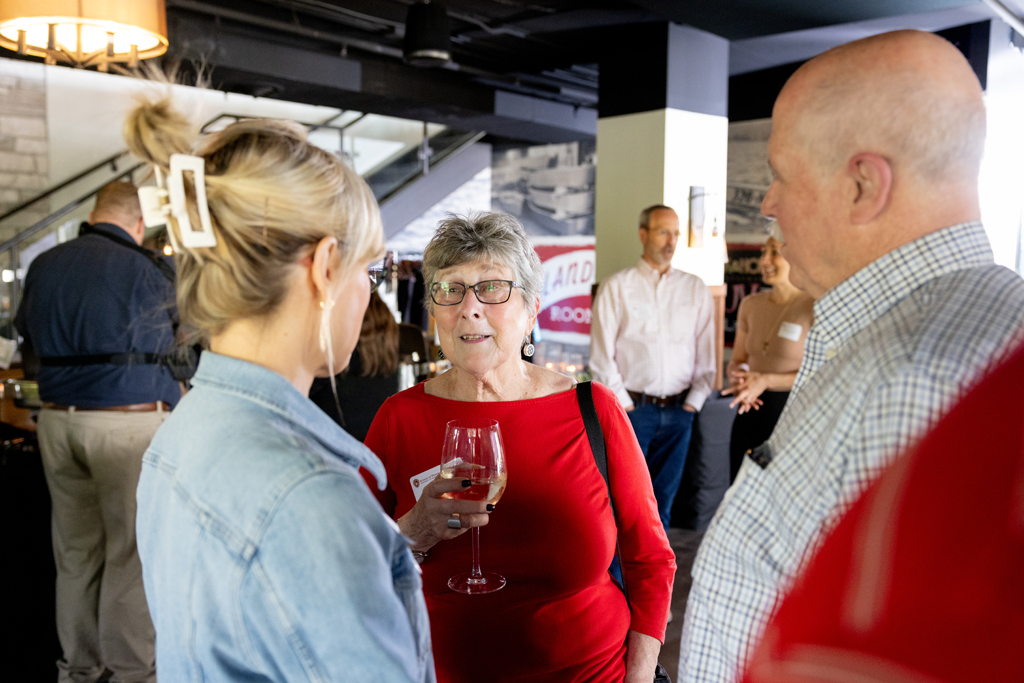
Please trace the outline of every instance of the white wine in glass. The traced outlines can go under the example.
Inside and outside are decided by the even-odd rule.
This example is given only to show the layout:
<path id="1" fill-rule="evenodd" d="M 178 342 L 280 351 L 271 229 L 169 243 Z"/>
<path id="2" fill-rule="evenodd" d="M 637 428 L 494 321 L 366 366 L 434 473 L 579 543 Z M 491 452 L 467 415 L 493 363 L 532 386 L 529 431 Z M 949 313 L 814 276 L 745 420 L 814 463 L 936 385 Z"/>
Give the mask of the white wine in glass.
<path id="1" fill-rule="evenodd" d="M 464 489 L 444 494 L 447 498 L 467 500 L 485 501 L 493 505 L 498 502 L 505 490 L 507 478 L 503 444 L 497 420 L 456 420 L 448 422 L 442 458 L 440 477 L 447 479 L 469 480 L 472 484 Z M 501 589 L 506 583 L 506 578 L 494 572 L 482 572 L 480 566 L 479 527 L 473 527 L 472 534 L 473 565 L 470 572 L 456 575 L 449 579 L 448 584 L 452 590 L 468 594 L 483 594 Z"/>

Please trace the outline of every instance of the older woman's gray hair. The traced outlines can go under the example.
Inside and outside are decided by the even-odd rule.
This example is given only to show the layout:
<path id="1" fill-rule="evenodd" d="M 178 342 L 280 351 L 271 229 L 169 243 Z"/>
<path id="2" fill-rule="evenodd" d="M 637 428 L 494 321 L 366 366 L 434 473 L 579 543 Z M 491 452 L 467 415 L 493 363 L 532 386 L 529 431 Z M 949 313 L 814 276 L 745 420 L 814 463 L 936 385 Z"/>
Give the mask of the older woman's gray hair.
<path id="1" fill-rule="evenodd" d="M 485 259 L 512 271 L 514 280 L 521 286 L 523 295 L 529 307 L 535 301 L 540 299 L 544 280 L 542 265 L 521 224 L 514 216 L 502 213 L 475 212 L 465 216 L 450 214 L 441 222 L 435 234 L 425 249 L 422 269 L 428 291 L 440 270 L 481 259 Z M 432 308 L 433 303 L 429 295 L 424 300 L 428 309 Z"/>

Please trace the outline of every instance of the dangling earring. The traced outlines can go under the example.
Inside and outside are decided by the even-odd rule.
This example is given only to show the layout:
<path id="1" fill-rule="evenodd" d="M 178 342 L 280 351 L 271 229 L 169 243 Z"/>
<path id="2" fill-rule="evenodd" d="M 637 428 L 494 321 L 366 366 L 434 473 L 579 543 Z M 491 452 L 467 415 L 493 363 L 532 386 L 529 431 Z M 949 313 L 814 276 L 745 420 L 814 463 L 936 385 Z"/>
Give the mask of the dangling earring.
<path id="1" fill-rule="evenodd" d="M 334 375 L 333 368 L 334 360 L 331 329 L 331 310 L 334 304 L 333 299 L 327 298 L 320 302 L 321 314 L 320 318 L 319 341 L 319 346 L 321 351 L 326 354 L 331 379 L 332 387 L 334 384 Z"/>
<path id="2" fill-rule="evenodd" d="M 522 348 L 522 354 L 528 358 L 533 357 L 535 351 L 535 347 L 533 343 L 527 338 L 523 347 Z"/>
<path id="3" fill-rule="evenodd" d="M 336 380 L 334 370 L 334 359 L 331 329 L 331 310 L 335 303 L 331 298 L 327 298 L 320 302 L 321 314 L 320 318 L 319 341 L 320 350 L 325 353 L 328 365 L 329 375 L 329 379 L 339 416 L 342 412 L 336 386 Z"/>
<path id="4" fill-rule="evenodd" d="M 439 360 L 444 360 L 445 358 L 442 348 L 438 348 L 437 356 Z"/>
<path id="5" fill-rule="evenodd" d="M 319 342 L 320 350 L 330 356 L 333 356 L 333 351 L 331 347 L 330 312 L 334 304 L 333 300 L 328 298 L 319 302 L 321 313 L 319 336 Z"/>

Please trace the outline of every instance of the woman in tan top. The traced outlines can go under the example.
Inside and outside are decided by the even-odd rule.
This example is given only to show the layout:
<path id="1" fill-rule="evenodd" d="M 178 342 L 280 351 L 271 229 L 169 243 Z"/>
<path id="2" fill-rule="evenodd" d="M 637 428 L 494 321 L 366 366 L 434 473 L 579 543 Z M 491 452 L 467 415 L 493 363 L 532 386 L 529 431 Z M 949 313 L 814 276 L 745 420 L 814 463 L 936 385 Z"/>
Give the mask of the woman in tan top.
<path id="1" fill-rule="evenodd" d="M 733 355 L 727 369 L 730 385 L 722 395 L 736 395 L 730 406 L 740 406 L 732 430 L 730 449 L 730 481 L 734 480 L 747 450 L 756 447 L 768 439 L 784 407 L 802 361 L 806 335 L 813 321 L 813 299 L 793 285 L 789 278 L 790 265 L 780 253 L 780 243 L 774 238 L 769 238 L 762 251 L 761 261 L 762 281 L 773 288 L 744 298 L 739 306 Z"/>

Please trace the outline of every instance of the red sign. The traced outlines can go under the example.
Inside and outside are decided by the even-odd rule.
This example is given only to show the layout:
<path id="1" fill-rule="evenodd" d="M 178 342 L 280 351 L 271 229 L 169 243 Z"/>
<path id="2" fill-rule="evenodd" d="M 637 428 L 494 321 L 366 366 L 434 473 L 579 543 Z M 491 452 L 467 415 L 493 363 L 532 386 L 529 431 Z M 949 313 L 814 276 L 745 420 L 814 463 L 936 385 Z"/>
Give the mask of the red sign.
<path id="1" fill-rule="evenodd" d="M 589 345 L 591 313 L 591 289 L 595 279 L 595 262 L 594 239 L 590 237 L 578 238 L 553 238 L 549 241 L 534 240 L 534 246 L 543 264 L 545 280 L 540 313 L 538 320 L 543 340 L 566 344 Z"/>

